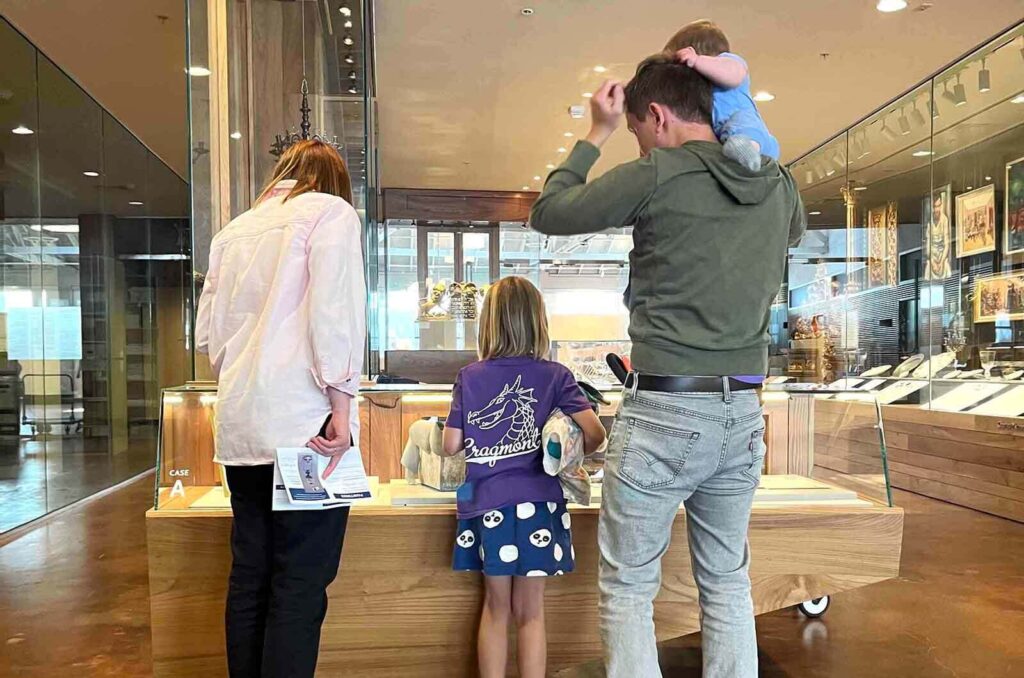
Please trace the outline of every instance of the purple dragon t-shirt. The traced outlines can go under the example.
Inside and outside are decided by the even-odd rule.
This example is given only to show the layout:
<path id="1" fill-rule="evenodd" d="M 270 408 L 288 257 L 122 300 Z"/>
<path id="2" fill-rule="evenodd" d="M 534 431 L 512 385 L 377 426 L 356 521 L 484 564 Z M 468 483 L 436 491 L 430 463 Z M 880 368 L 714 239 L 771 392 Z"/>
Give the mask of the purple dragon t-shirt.
<path id="1" fill-rule="evenodd" d="M 471 364 L 460 371 L 453 389 L 451 410 L 446 425 L 463 430 L 466 455 L 466 483 L 459 491 L 458 518 L 471 518 L 495 509 L 523 502 L 559 502 L 564 499 L 558 478 L 545 474 L 541 449 L 541 430 L 553 410 L 557 408 L 569 415 L 589 409 L 591 405 L 568 369 L 559 363 L 525 357 L 491 359 Z"/>

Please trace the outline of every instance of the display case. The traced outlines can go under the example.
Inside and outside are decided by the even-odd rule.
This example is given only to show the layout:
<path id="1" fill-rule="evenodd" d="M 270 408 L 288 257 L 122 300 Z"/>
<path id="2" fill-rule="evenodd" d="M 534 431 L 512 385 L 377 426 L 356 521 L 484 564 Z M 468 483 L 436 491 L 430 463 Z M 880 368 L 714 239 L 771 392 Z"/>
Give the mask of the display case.
<path id="1" fill-rule="evenodd" d="M 229 505 L 229 496 L 221 467 L 214 463 L 216 422 L 215 411 L 217 388 L 214 382 L 190 382 L 182 386 L 164 389 L 161 394 L 156 482 L 154 509 L 225 508 Z"/>
<path id="2" fill-rule="evenodd" d="M 849 386 L 876 395 L 889 425 L 896 430 L 890 450 L 895 456 L 894 485 L 1024 521 L 1024 491 L 1007 477 L 1024 469 L 1024 273 L 1024 26 L 1018 25 L 936 74 L 790 165 L 808 212 L 809 232 L 790 254 L 786 292 L 788 337 L 781 342 L 782 370 L 794 380 Z"/>

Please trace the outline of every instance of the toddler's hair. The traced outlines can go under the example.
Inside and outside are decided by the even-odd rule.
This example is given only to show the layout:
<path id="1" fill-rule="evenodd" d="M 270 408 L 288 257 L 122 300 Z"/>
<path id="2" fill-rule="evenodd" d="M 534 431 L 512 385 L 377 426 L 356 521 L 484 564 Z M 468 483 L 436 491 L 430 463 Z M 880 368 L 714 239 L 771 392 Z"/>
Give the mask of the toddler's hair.
<path id="1" fill-rule="evenodd" d="M 674 53 L 686 47 L 692 47 L 698 54 L 708 56 L 717 56 L 730 50 L 730 44 L 724 32 L 713 21 L 704 19 L 688 23 L 670 39 L 665 48 L 667 52 Z"/>
<path id="2" fill-rule="evenodd" d="M 522 277 L 512 276 L 500 280 L 490 287 L 485 297 L 479 323 L 478 353 L 481 360 L 494 358 L 523 356 L 538 359 L 546 358 L 550 349 L 549 333 L 545 305 L 542 295 L 530 281 Z"/>

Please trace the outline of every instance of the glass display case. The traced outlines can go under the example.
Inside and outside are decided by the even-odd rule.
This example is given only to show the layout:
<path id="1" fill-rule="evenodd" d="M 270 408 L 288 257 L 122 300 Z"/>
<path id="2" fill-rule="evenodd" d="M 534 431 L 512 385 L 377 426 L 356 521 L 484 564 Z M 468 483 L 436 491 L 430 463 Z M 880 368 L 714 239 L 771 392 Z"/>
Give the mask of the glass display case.
<path id="1" fill-rule="evenodd" d="M 190 382 L 182 386 L 164 389 L 161 398 L 156 483 L 154 502 L 154 509 L 225 508 L 229 506 L 229 495 L 221 467 L 214 462 L 216 422 L 214 408 L 217 398 L 217 386 L 211 382 Z"/>
<path id="2" fill-rule="evenodd" d="M 791 250 L 785 296 L 788 334 L 777 343 L 782 356 L 777 372 L 798 381 L 829 383 L 875 392 L 882 404 L 908 404 L 934 410 L 1012 417 L 1024 415 L 1024 62 L 1021 58 L 1024 29 L 1018 26 L 953 64 L 790 165 L 808 211 L 809 230 L 799 246 Z"/>

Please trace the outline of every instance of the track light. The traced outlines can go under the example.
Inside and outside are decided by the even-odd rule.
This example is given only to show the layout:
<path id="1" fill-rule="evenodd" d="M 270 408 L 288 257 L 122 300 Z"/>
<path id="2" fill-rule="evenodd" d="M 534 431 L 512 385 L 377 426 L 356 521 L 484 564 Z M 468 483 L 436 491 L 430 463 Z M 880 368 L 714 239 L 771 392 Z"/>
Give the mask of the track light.
<path id="1" fill-rule="evenodd" d="M 960 81 L 960 76 L 958 73 L 957 78 L 957 83 L 954 88 L 954 102 L 957 107 L 965 105 L 967 102 L 966 91 L 964 86 Z"/>
<path id="2" fill-rule="evenodd" d="M 895 140 L 897 137 L 896 133 L 890 128 L 887 126 L 887 122 L 883 119 L 882 126 L 880 132 L 882 137 L 890 141 Z"/>
<path id="3" fill-rule="evenodd" d="M 807 169 L 805 172 L 805 181 L 808 185 L 814 183 L 814 175 L 812 169 Z"/>
<path id="4" fill-rule="evenodd" d="M 942 97 L 955 105 L 957 104 L 957 98 L 955 94 L 949 90 L 949 81 L 947 81 L 943 84 L 944 90 L 942 93 Z"/>
<path id="5" fill-rule="evenodd" d="M 902 109 L 900 111 L 900 115 L 898 119 L 898 123 L 900 130 L 901 135 L 905 136 L 911 134 L 911 127 L 909 119 Z"/>
<path id="6" fill-rule="evenodd" d="M 865 130 L 861 133 L 860 153 L 858 156 L 858 160 L 871 154 L 871 150 L 869 141 Z"/>
<path id="7" fill-rule="evenodd" d="M 986 66 L 985 59 L 982 59 L 982 65 L 978 75 L 978 90 L 980 94 L 991 90 L 991 75 Z"/>
<path id="8" fill-rule="evenodd" d="M 917 107 L 915 102 L 913 109 L 911 113 L 911 119 L 913 124 L 919 127 L 925 127 L 926 122 L 922 113 Z"/>
<path id="9" fill-rule="evenodd" d="M 846 169 L 846 163 L 842 151 L 836 150 L 832 157 L 832 162 L 841 170 Z"/>

